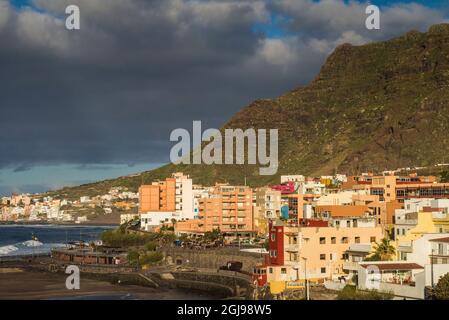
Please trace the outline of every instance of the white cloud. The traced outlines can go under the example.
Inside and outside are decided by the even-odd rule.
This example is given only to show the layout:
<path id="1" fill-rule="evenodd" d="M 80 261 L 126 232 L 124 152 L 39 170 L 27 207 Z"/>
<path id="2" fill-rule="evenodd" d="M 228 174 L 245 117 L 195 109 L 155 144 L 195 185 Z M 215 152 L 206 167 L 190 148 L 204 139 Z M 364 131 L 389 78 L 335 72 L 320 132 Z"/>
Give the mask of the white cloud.
<path id="1" fill-rule="evenodd" d="M 10 10 L 9 3 L 5 1 L 1 0 L 0 1 L 0 31 L 5 27 L 8 22 L 10 14 Z"/>

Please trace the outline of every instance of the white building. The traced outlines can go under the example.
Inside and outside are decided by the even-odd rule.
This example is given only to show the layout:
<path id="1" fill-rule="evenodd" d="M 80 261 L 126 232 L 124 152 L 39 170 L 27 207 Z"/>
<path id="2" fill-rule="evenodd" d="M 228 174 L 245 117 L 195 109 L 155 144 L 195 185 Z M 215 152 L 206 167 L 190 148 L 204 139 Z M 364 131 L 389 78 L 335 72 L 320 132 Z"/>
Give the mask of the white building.
<path id="1" fill-rule="evenodd" d="M 80 196 L 80 203 L 86 203 L 90 201 L 90 197 L 86 196 L 82 196 L 81 198 Z"/>
<path id="2" fill-rule="evenodd" d="M 139 218 L 139 214 L 121 214 L 120 217 L 120 225 L 122 225 L 129 222 L 134 220 L 135 219 Z"/>
<path id="3" fill-rule="evenodd" d="M 181 219 L 194 219 L 194 196 L 193 192 L 192 179 L 189 178 L 189 176 L 184 175 L 181 173 L 174 173 L 172 177 L 176 179 L 175 186 L 175 211 L 179 214 Z"/>
<path id="4" fill-rule="evenodd" d="M 394 217 L 394 231 L 395 237 L 404 235 L 410 230 L 416 227 L 418 220 L 418 212 L 422 211 L 424 207 L 430 207 L 435 199 L 429 198 L 423 198 L 419 199 L 408 199 L 404 200 L 404 209 L 396 209 Z"/>
<path id="5" fill-rule="evenodd" d="M 177 212 L 167 212 L 156 211 L 152 212 L 148 212 L 140 215 L 141 227 L 141 229 L 146 231 L 150 231 L 154 228 L 159 226 L 164 223 L 169 223 L 174 219 L 178 221 L 179 219 L 180 221 L 180 214 Z"/>
<path id="6" fill-rule="evenodd" d="M 431 255 L 433 250 L 435 255 L 440 251 L 443 256 L 443 250 L 439 250 L 436 244 L 435 240 L 449 237 L 449 233 L 432 233 L 430 234 L 424 234 L 419 238 L 415 240 L 410 241 L 409 243 L 401 242 L 398 248 L 399 259 L 401 260 L 413 262 L 417 263 L 421 265 L 430 264 Z M 448 252 L 445 252 L 444 255 L 448 256 Z"/>
<path id="7" fill-rule="evenodd" d="M 305 182 L 305 177 L 302 175 L 281 175 L 281 184 L 284 183 L 289 182 L 293 182 L 298 183 Z"/>
<path id="8" fill-rule="evenodd" d="M 353 196 L 361 193 L 357 191 L 347 190 L 348 191 L 343 191 L 336 193 L 332 193 L 323 195 L 318 199 L 315 201 L 315 205 L 319 206 L 330 205 L 351 205 L 353 202 Z M 366 194 L 366 190 L 362 193 Z"/>
<path id="9" fill-rule="evenodd" d="M 209 187 L 203 187 L 198 185 L 194 185 L 192 190 L 193 198 L 193 214 L 194 218 L 198 218 L 199 212 L 199 204 L 201 199 L 209 197 L 209 192 L 211 188 Z"/>

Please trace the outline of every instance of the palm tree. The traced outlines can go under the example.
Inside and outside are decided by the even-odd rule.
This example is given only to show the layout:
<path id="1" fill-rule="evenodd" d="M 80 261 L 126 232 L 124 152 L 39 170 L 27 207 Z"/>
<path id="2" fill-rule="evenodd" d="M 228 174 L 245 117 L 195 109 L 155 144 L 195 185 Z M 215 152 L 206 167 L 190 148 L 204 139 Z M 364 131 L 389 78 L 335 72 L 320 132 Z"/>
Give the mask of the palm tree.
<path id="1" fill-rule="evenodd" d="M 172 218 L 171 221 L 173 229 L 174 230 L 177 220 L 174 218 Z"/>
<path id="2" fill-rule="evenodd" d="M 390 239 L 386 238 L 383 238 L 380 243 L 376 243 L 374 249 L 374 253 L 365 260 L 370 261 L 386 261 L 393 260 L 394 257 L 396 253 L 396 250 L 394 246 L 390 244 Z"/>

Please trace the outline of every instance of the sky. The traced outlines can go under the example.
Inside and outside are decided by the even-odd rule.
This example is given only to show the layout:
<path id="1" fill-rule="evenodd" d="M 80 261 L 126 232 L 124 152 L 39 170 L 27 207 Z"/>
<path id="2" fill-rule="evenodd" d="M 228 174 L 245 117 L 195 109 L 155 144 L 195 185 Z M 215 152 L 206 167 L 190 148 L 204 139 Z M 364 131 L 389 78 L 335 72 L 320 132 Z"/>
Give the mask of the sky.
<path id="1" fill-rule="evenodd" d="M 348 42 L 356 45 L 393 38 L 411 30 L 426 31 L 432 24 L 449 22 L 449 0 L 423 1 L 371 1 L 381 7 L 381 30 L 365 29 L 365 8 L 369 3 L 365 1 L 322 0 L 128 0 L 0 0 L 0 196 L 14 192 L 37 192 L 149 170 L 169 161 L 169 153 L 173 143 L 169 141 L 170 132 L 177 128 L 191 129 L 193 120 L 201 120 L 204 128 L 219 128 L 236 112 L 253 100 L 274 97 L 297 87 L 305 85 L 316 76 L 328 55 L 340 44 Z M 69 31 L 65 27 L 65 8 L 70 4 L 78 5 L 81 15 L 81 29 Z"/>

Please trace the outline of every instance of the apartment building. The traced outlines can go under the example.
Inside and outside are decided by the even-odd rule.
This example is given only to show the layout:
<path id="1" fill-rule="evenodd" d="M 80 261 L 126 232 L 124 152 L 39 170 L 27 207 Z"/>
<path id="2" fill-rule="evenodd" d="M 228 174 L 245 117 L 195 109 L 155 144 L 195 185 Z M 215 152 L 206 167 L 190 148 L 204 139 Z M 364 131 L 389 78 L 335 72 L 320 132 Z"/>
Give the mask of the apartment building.
<path id="1" fill-rule="evenodd" d="M 399 244 L 413 240 L 420 237 L 425 234 L 432 233 L 442 233 L 449 232 L 449 199 L 413 199 L 404 201 L 405 207 L 403 210 L 396 210 L 396 215 L 395 217 L 396 223 L 394 228 L 395 232 L 395 237 Z"/>
<path id="2" fill-rule="evenodd" d="M 144 185 L 140 186 L 139 191 L 139 212 L 143 213 L 151 211 L 157 212 L 158 211 L 175 211 L 175 196 L 176 180 L 173 178 L 168 178 L 163 181 L 154 182 L 150 185 Z"/>
<path id="3" fill-rule="evenodd" d="M 181 219 L 194 219 L 194 202 L 192 180 L 187 176 L 180 173 L 174 173 L 171 178 L 167 178 L 162 181 L 158 181 L 154 182 L 150 185 L 142 185 L 139 189 L 139 213 L 143 214 L 150 212 L 176 212 Z"/>
<path id="4" fill-rule="evenodd" d="M 280 214 L 281 204 L 281 192 L 268 187 L 263 187 L 255 189 L 255 205 L 260 208 L 262 215 L 267 219 L 274 219 L 279 218 Z"/>
<path id="5" fill-rule="evenodd" d="M 278 220 L 270 223 L 269 232 L 269 254 L 264 265 L 256 267 L 254 275 L 260 286 L 273 281 L 290 281 L 303 280 L 307 275 L 307 279 L 315 281 L 321 281 L 334 278 L 344 274 L 343 265 L 347 256 L 346 252 L 352 244 L 366 244 L 370 246 L 373 242 L 380 241 L 383 237 L 382 228 L 377 226 L 361 227 L 352 225 L 344 228 L 327 226 L 327 222 L 320 220 L 310 220 L 295 226 Z"/>
<path id="6" fill-rule="evenodd" d="M 254 221 L 254 211 L 252 203 L 253 192 L 251 188 L 244 186 L 217 185 L 210 190 L 209 197 L 199 199 L 199 212 L 198 219 L 177 222 L 175 229 L 176 233 L 203 233 L 217 229 L 223 232 L 229 236 L 249 236 L 255 234 Z"/>

